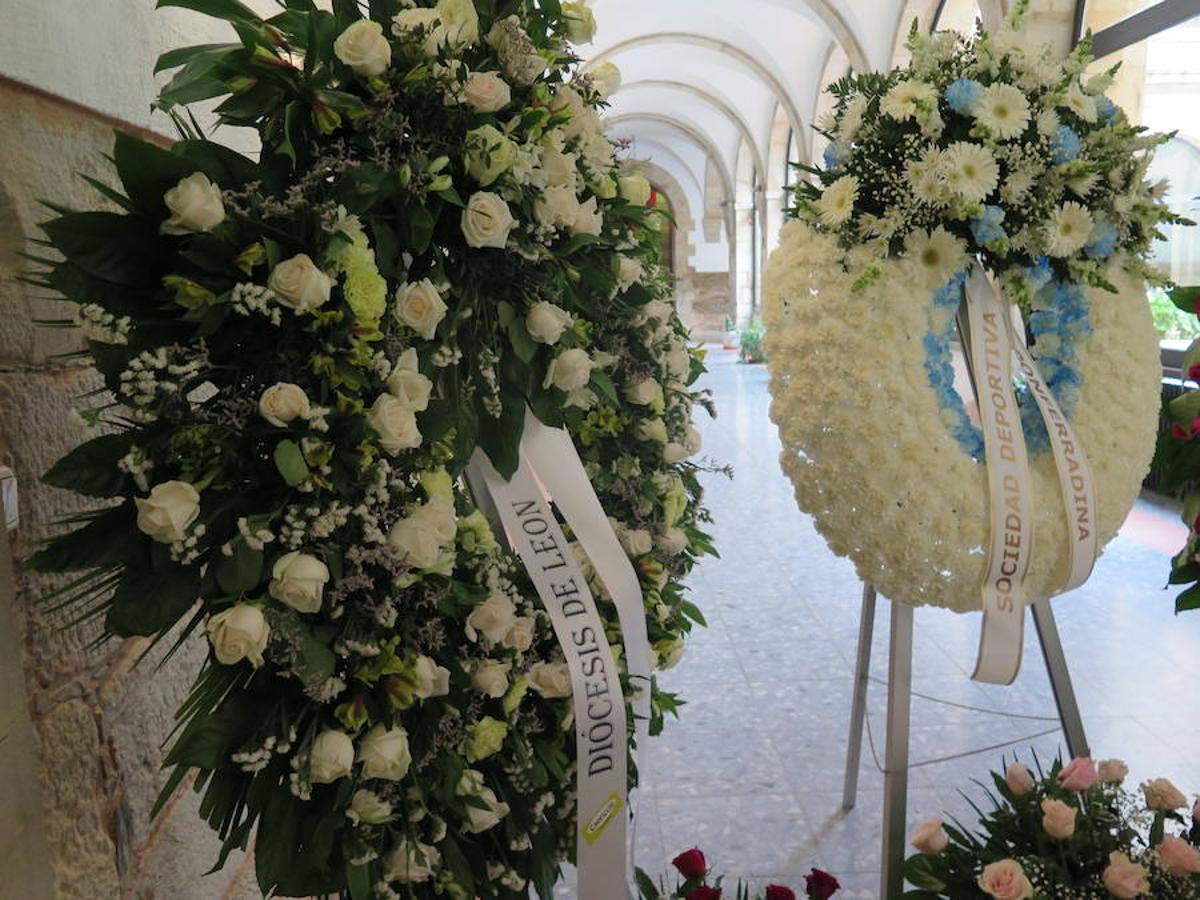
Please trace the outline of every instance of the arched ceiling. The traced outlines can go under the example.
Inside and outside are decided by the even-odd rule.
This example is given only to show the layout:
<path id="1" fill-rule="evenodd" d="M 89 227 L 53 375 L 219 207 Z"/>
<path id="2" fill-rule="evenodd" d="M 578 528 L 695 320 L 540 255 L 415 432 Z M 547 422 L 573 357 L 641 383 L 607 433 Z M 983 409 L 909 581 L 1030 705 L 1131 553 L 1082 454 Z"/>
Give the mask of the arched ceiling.
<path id="1" fill-rule="evenodd" d="M 652 138 L 659 151 L 675 150 L 675 161 L 657 161 L 679 178 L 681 173 L 668 166 L 693 157 L 702 137 L 703 151 L 724 174 L 737 172 L 739 147 L 746 145 L 760 174 L 776 163 L 768 153 L 777 108 L 781 108 L 795 132 L 801 158 L 810 159 L 813 117 L 825 65 L 836 46 L 856 71 L 889 67 L 892 45 L 905 0 L 738 0 L 592 0 L 598 27 L 593 44 L 578 48 L 588 68 L 609 60 L 621 69 L 623 86 L 611 99 L 610 115 L 622 124 L 613 135 L 639 140 Z M 704 185 L 703 172 L 692 171 L 688 181 Z M 671 119 L 675 128 L 665 128 L 663 118 Z"/>

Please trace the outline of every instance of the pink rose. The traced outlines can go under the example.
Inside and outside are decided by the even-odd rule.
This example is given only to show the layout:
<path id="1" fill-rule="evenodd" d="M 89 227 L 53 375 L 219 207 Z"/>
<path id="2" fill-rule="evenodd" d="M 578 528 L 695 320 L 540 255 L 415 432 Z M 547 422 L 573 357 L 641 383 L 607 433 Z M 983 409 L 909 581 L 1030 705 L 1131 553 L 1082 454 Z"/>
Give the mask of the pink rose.
<path id="1" fill-rule="evenodd" d="M 1083 791 L 1095 784 L 1098 777 L 1095 765 L 1092 759 L 1088 757 L 1080 757 L 1072 760 L 1060 772 L 1058 778 L 1062 787 L 1067 790 L 1077 792 Z"/>
<path id="2" fill-rule="evenodd" d="M 1033 790 L 1035 784 L 1034 779 L 1028 767 L 1023 764 L 1014 762 L 1007 767 L 1005 775 L 1005 780 L 1008 787 L 1015 796 L 1022 796 Z"/>
<path id="3" fill-rule="evenodd" d="M 912 846 L 919 852 L 925 854 L 938 854 L 948 845 L 948 836 L 944 830 L 942 820 L 938 818 L 932 818 L 922 823 L 915 829 L 910 841 Z"/>
<path id="4" fill-rule="evenodd" d="M 1131 862 L 1127 855 L 1113 851 L 1110 855 L 1110 864 L 1104 871 L 1102 875 L 1103 884 L 1110 894 L 1122 900 L 1128 900 L 1149 892 L 1150 886 L 1146 876 L 1146 869 L 1142 866 Z"/>
<path id="5" fill-rule="evenodd" d="M 1162 841 L 1155 849 L 1164 868 L 1171 874 L 1177 876 L 1184 876 L 1200 873 L 1200 851 L 1179 837 L 1169 835 L 1164 837 Z"/>
<path id="6" fill-rule="evenodd" d="M 1064 840 L 1070 838 L 1075 830 L 1076 809 L 1057 799 L 1047 799 L 1042 801 L 1041 806 L 1043 813 L 1042 825 L 1045 832 L 1051 837 L 1058 840 Z"/>
<path id="7" fill-rule="evenodd" d="M 1165 812 L 1185 808 L 1187 804 L 1186 797 L 1172 782 L 1165 778 L 1158 778 L 1141 785 L 1149 810 Z"/>
<path id="8" fill-rule="evenodd" d="M 1124 780 L 1128 773 L 1128 767 L 1122 760 L 1116 759 L 1107 759 L 1101 761 L 1098 765 L 1097 769 L 1099 780 L 1105 783 L 1119 784 Z"/>
<path id="9" fill-rule="evenodd" d="M 1010 858 L 986 865 L 978 882 L 981 891 L 997 900 L 1022 900 L 1033 896 L 1033 888 L 1019 863 Z"/>

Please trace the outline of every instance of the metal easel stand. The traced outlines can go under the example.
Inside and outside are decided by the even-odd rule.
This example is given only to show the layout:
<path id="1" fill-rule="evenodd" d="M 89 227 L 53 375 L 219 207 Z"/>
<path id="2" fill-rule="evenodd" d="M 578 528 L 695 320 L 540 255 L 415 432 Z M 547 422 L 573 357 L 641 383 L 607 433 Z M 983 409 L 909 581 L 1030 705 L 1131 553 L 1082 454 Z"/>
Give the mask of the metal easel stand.
<path id="1" fill-rule="evenodd" d="M 887 702 L 880 896 L 883 900 L 894 900 L 903 894 L 903 868 L 906 846 L 906 816 L 913 658 L 912 652 L 914 608 L 906 604 L 892 603 L 890 621 L 888 696 Z M 1055 620 L 1049 600 L 1042 600 L 1030 605 L 1068 751 L 1072 757 L 1089 755 L 1088 745 Z M 865 584 L 863 592 L 843 795 L 843 808 L 849 810 L 855 806 L 860 765 L 877 597 L 875 586 Z"/>

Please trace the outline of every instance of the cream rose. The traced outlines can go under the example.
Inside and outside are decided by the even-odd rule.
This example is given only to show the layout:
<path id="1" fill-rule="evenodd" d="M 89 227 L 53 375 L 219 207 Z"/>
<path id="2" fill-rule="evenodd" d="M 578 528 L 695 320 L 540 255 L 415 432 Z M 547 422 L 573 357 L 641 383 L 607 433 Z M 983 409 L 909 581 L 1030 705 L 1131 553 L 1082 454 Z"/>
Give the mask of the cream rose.
<path id="1" fill-rule="evenodd" d="M 415 349 L 410 348 L 400 356 L 387 382 L 389 392 L 414 412 L 423 411 L 427 409 L 432 389 L 432 381 L 418 371 L 418 361 Z"/>
<path id="2" fill-rule="evenodd" d="M 1111 852 L 1109 866 L 1102 872 L 1102 882 L 1111 895 L 1122 900 L 1131 900 L 1137 896 L 1149 893 L 1150 888 L 1145 867 L 1132 862 L 1127 855 L 1119 852 Z"/>
<path id="3" fill-rule="evenodd" d="M 668 437 L 666 426 L 664 421 L 660 416 L 639 422 L 635 430 L 636 437 L 640 440 L 666 444 Z"/>
<path id="4" fill-rule="evenodd" d="M 588 44 L 593 40 L 596 30 L 596 23 L 593 11 L 583 2 L 566 2 L 561 4 L 561 8 L 568 40 L 575 44 Z"/>
<path id="5" fill-rule="evenodd" d="M 473 833 L 480 833 L 495 827 L 510 811 L 508 804 L 499 801 L 494 792 L 489 788 L 483 788 L 475 796 L 485 804 L 487 808 L 478 808 L 474 806 L 468 806 L 467 811 L 468 819 L 467 830 Z"/>
<path id="6" fill-rule="evenodd" d="M 617 255 L 617 285 L 618 291 L 624 291 L 641 281 L 644 275 L 644 269 L 639 259 L 622 255 Z"/>
<path id="7" fill-rule="evenodd" d="M 1069 838 L 1074 834 L 1077 809 L 1057 799 L 1047 799 L 1042 801 L 1041 806 L 1043 813 L 1042 826 L 1044 831 L 1051 837 L 1058 840 L 1064 840 Z"/>
<path id="8" fill-rule="evenodd" d="M 525 324 L 527 330 L 534 341 L 548 345 L 553 345 L 557 343 L 566 329 L 572 325 L 572 317 L 563 309 L 547 301 L 540 301 L 532 306 L 526 315 Z"/>
<path id="9" fill-rule="evenodd" d="M 571 696 L 572 690 L 571 679 L 568 666 L 565 662 L 538 662 L 531 667 L 528 673 L 528 680 L 531 687 L 545 698 L 559 698 Z"/>
<path id="10" fill-rule="evenodd" d="M 268 287 L 274 292 L 281 303 L 299 313 L 313 311 L 329 301 L 334 280 L 317 267 L 307 254 L 299 254 L 278 264 L 272 271 L 268 280 Z"/>
<path id="11" fill-rule="evenodd" d="M 1142 788 L 1147 806 L 1150 810 L 1167 812 L 1188 806 L 1186 798 L 1172 782 L 1165 778 L 1158 778 L 1143 784 Z"/>
<path id="12" fill-rule="evenodd" d="M 544 140 L 539 155 L 539 164 L 547 186 L 570 188 L 573 195 L 578 187 L 578 174 L 575 154 L 563 152 L 561 145 L 561 133 L 554 132 Z"/>
<path id="13" fill-rule="evenodd" d="M 998 900 L 1020 900 L 1033 896 L 1033 888 L 1019 863 L 1011 859 L 1006 859 L 986 865 L 978 882 L 981 891 Z"/>
<path id="14" fill-rule="evenodd" d="M 407 883 L 422 883 L 428 881 L 433 877 L 441 862 L 441 853 L 436 847 L 422 843 L 409 841 L 402 837 L 395 847 L 384 858 L 384 877 L 388 882 Z"/>
<path id="15" fill-rule="evenodd" d="M 464 159 L 464 164 L 469 174 L 483 186 L 489 185 L 505 172 L 511 168 L 517 157 L 517 149 L 515 143 L 492 125 L 485 125 L 468 132 L 465 139 L 467 149 Z"/>
<path id="16" fill-rule="evenodd" d="M 921 823 L 914 832 L 910 840 L 911 846 L 920 853 L 929 854 L 936 854 L 944 850 L 948 843 L 948 836 L 944 829 L 942 819 L 934 818 Z"/>
<path id="17" fill-rule="evenodd" d="M 470 75 L 466 80 L 462 94 L 463 98 L 475 111 L 483 113 L 497 112 L 511 103 L 511 88 L 496 72 L 477 72 Z"/>
<path id="18" fill-rule="evenodd" d="M 682 381 L 690 374 L 691 358 L 686 345 L 683 341 L 677 341 L 663 356 L 663 361 L 669 376 Z"/>
<path id="19" fill-rule="evenodd" d="M 686 549 L 689 542 L 686 534 L 682 529 L 671 527 L 666 529 L 655 538 L 655 544 L 658 549 L 669 555 L 677 555 Z"/>
<path id="20" fill-rule="evenodd" d="M 492 660 L 487 660 L 476 664 L 472 676 L 472 686 L 478 691 L 488 697 L 495 699 L 502 698 L 509 688 L 508 673 L 510 668 L 508 664 Z"/>
<path id="21" fill-rule="evenodd" d="M 440 23 L 438 10 L 418 7 L 402 10 L 393 17 L 393 33 L 399 38 L 413 38 L 419 31 L 424 37 L 420 48 L 423 55 L 429 58 L 435 57 L 446 40 L 446 30 Z"/>
<path id="22" fill-rule="evenodd" d="M 1097 767 L 1098 776 L 1100 781 L 1106 783 L 1118 784 L 1123 782 L 1128 773 L 1128 767 L 1122 760 L 1116 759 L 1107 759 L 1100 762 Z"/>
<path id="23" fill-rule="evenodd" d="M 649 202 L 652 189 L 647 179 L 642 174 L 634 174 L 620 177 L 618 181 L 618 190 L 621 197 L 628 202 L 635 205 L 644 206 Z"/>
<path id="24" fill-rule="evenodd" d="M 584 143 L 581 149 L 581 159 L 584 164 L 593 175 L 599 174 L 612 166 L 614 157 L 614 146 L 603 133 L 598 132 L 590 136 Z"/>
<path id="25" fill-rule="evenodd" d="M 623 395 L 627 401 L 635 405 L 646 406 L 650 405 L 657 400 L 661 402 L 663 394 L 661 385 L 653 378 L 641 377 L 628 383 L 623 390 Z"/>
<path id="26" fill-rule="evenodd" d="M 585 350 L 572 348 L 562 352 L 550 363 L 542 387 L 553 386 L 567 393 L 581 389 L 589 383 L 594 363 Z"/>
<path id="27" fill-rule="evenodd" d="M 475 44 L 479 38 L 479 22 L 474 0 L 439 0 L 435 8 L 439 19 L 446 33 L 446 39 L 452 49 L 459 50 Z"/>
<path id="28" fill-rule="evenodd" d="M 574 219 L 569 226 L 569 230 L 572 235 L 582 235 L 599 236 L 603 229 L 603 212 L 599 209 L 597 198 L 592 196 L 578 206 Z"/>
<path id="29" fill-rule="evenodd" d="M 427 340 L 433 339 L 437 326 L 445 316 L 447 307 L 437 289 L 427 277 L 417 282 L 403 284 L 397 289 L 394 313 L 397 320 L 410 327 Z"/>
<path id="30" fill-rule="evenodd" d="M 638 557 L 650 553 L 653 545 L 652 537 L 646 529 L 628 529 L 622 528 L 618 534 L 620 542 L 628 555 L 632 557 Z"/>
<path id="31" fill-rule="evenodd" d="M 317 735 L 312 744 L 310 752 L 310 761 L 311 781 L 315 784 L 324 784 L 331 783 L 350 774 L 354 761 L 354 745 L 349 735 L 333 729 L 326 729 Z"/>
<path id="32" fill-rule="evenodd" d="M 391 394 L 383 394 L 378 397 L 366 414 L 368 423 L 378 434 L 380 446 L 388 453 L 394 455 L 402 450 L 420 447 L 422 437 L 417 425 L 414 412 L 402 400 Z"/>
<path id="33" fill-rule="evenodd" d="M 310 401 L 303 389 L 294 384 L 281 382 L 267 388 L 261 395 L 258 406 L 260 413 L 265 420 L 274 426 L 283 427 L 298 418 L 307 418 L 311 411 Z"/>
<path id="34" fill-rule="evenodd" d="M 224 221 L 225 213 L 220 190 L 204 173 L 196 172 L 178 181 L 176 185 L 166 192 L 163 199 L 171 215 L 161 224 L 160 233 L 173 235 L 210 232 Z"/>
<path id="35" fill-rule="evenodd" d="M 475 640 L 478 632 L 487 638 L 491 643 L 496 644 L 502 641 L 516 620 L 516 608 L 508 598 L 500 594 L 493 594 L 471 613 L 467 620 L 467 633 L 470 640 Z"/>
<path id="36" fill-rule="evenodd" d="M 247 604 L 238 604 L 209 618 L 205 629 L 218 661 L 225 665 L 233 665 L 246 658 L 255 669 L 263 664 L 263 655 L 270 633 L 270 629 L 262 612 L 258 607 Z"/>
<path id="37" fill-rule="evenodd" d="M 563 186 L 552 186 L 544 189 L 541 196 L 534 201 L 534 213 L 539 224 L 549 228 L 565 228 L 574 223 L 581 208 L 573 187 Z"/>
<path id="38" fill-rule="evenodd" d="M 454 539 L 457 524 L 452 505 L 431 502 L 420 507 L 409 515 L 397 521 L 390 530 L 387 539 L 388 546 L 398 554 L 402 562 L 420 569 L 427 569 L 437 565 L 442 555 L 442 549 Z"/>
<path id="39" fill-rule="evenodd" d="M 330 572 L 324 562 L 313 556 L 295 551 L 282 555 L 273 565 L 271 582 L 268 589 L 269 595 L 301 613 L 315 613 L 321 609 L 324 586 L 330 579 Z"/>
<path id="40" fill-rule="evenodd" d="M 133 498 L 137 509 L 137 527 L 158 543 L 172 543 L 183 540 L 187 530 L 198 517 L 200 509 L 200 497 L 196 489 L 187 482 L 172 480 L 155 485 L 147 498 Z"/>
<path id="41" fill-rule="evenodd" d="M 449 669 L 439 665 L 429 656 L 421 655 L 416 658 L 413 668 L 418 682 L 413 694 L 420 699 L 426 699 L 449 694 Z"/>
<path id="42" fill-rule="evenodd" d="M 503 646 L 522 652 L 528 651 L 532 645 L 534 636 L 534 628 L 535 620 L 531 617 L 517 617 L 502 641 Z"/>
<path id="43" fill-rule="evenodd" d="M 1160 861 L 1165 869 L 1172 875 L 1182 877 L 1200 873 L 1200 852 L 1185 840 L 1173 835 L 1166 835 L 1155 849 Z"/>
<path id="44" fill-rule="evenodd" d="M 504 248 L 515 221 L 507 204 L 495 193 L 483 191 L 473 193 L 461 218 L 461 229 L 469 246 L 480 248 Z"/>
<path id="45" fill-rule="evenodd" d="M 392 808 L 388 802 L 370 790 L 358 789 L 352 797 L 350 811 L 358 822 L 369 825 L 375 825 L 384 824 L 392 818 Z"/>
<path id="46" fill-rule="evenodd" d="M 391 47 L 383 32 L 383 26 L 377 21 L 361 20 L 352 24 L 342 32 L 334 42 L 334 53 L 339 60 L 358 74 L 367 77 L 377 76 L 385 72 L 391 62 Z"/>
<path id="47" fill-rule="evenodd" d="M 394 781 L 402 780 L 409 771 L 412 759 L 406 730 L 401 727 L 387 728 L 381 722 L 369 730 L 360 743 L 356 761 L 363 763 L 362 774 L 364 778 L 375 778 Z"/>
<path id="48" fill-rule="evenodd" d="M 1016 796 L 1022 796 L 1033 790 L 1035 783 L 1029 768 L 1023 764 L 1014 762 L 1008 765 L 1005 775 L 1005 782 L 1010 791 Z"/>
<path id="49" fill-rule="evenodd" d="M 594 89 L 599 93 L 602 98 L 608 98 L 620 88 L 622 80 L 619 68 L 613 62 L 604 62 L 592 69 L 589 73 Z"/>

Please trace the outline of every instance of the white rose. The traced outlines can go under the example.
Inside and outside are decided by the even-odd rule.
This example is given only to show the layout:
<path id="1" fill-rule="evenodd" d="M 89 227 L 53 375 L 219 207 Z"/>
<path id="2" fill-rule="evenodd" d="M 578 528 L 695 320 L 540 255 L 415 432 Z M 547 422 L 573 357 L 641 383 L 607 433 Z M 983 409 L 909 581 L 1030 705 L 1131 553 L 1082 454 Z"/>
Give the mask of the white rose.
<path id="1" fill-rule="evenodd" d="M 452 545 L 457 534 L 457 519 L 452 501 L 447 501 L 439 498 L 428 501 L 412 513 L 412 517 L 429 529 L 443 546 Z"/>
<path id="2" fill-rule="evenodd" d="M 562 151 L 561 147 L 557 147 L 551 142 L 545 140 L 539 154 L 539 163 L 548 186 L 569 188 L 574 194 L 577 188 L 578 173 L 576 167 L 576 156 Z"/>
<path id="3" fill-rule="evenodd" d="M 199 493 L 191 484 L 181 481 L 173 480 L 158 484 L 151 490 L 148 498 L 134 498 L 137 511 L 137 525 L 140 530 L 159 543 L 171 543 L 183 540 L 187 530 L 199 515 L 200 507 Z"/>
<path id="4" fill-rule="evenodd" d="M 492 644 L 501 642 L 516 620 L 516 608 L 504 595 L 493 594 L 470 614 L 467 620 L 467 634 L 470 639 L 475 640 L 477 632 L 483 634 Z"/>
<path id="5" fill-rule="evenodd" d="M 568 40 L 575 44 L 588 44 L 593 40 L 596 30 L 596 23 L 593 11 L 583 2 L 566 2 L 561 5 Z"/>
<path id="6" fill-rule="evenodd" d="M 661 402 L 663 394 L 661 385 L 654 378 L 643 377 L 626 385 L 623 392 L 625 399 L 636 405 L 647 406 L 657 401 Z"/>
<path id="7" fill-rule="evenodd" d="M 507 204 L 494 192 L 478 191 L 471 196 L 461 218 L 461 228 L 468 245 L 477 248 L 504 248 L 515 221 Z"/>
<path id="8" fill-rule="evenodd" d="M 664 354 L 663 359 L 668 374 L 675 379 L 683 380 L 690 374 L 691 358 L 685 342 L 679 340 Z"/>
<path id="9" fill-rule="evenodd" d="M 468 830 L 472 833 L 480 833 L 495 827 L 510 810 L 508 804 L 499 801 L 494 792 L 489 788 L 483 788 L 476 796 L 486 804 L 486 810 L 469 805 L 467 809 L 468 819 Z"/>
<path id="10" fill-rule="evenodd" d="M 571 696 L 572 690 L 571 679 L 568 666 L 565 662 L 540 662 L 533 665 L 528 672 L 528 678 L 530 686 L 545 698 L 559 698 Z"/>
<path id="11" fill-rule="evenodd" d="M 367 732 L 360 744 L 356 760 L 363 764 L 362 774 L 363 778 L 375 778 L 396 781 L 402 780 L 408 772 L 411 764 L 411 755 L 407 733 L 403 727 L 387 728 L 380 722 Z"/>
<path id="12" fill-rule="evenodd" d="M 330 572 L 324 562 L 313 556 L 295 551 L 282 555 L 273 565 L 269 595 L 301 613 L 315 613 L 321 609 L 324 585 L 330 580 Z"/>
<path id="13" fill-rule="evenodd" d="M 397 37 L 405 38 L 413 36 L 419 31 L 425 36 L 420 49 L 424 56 L 431 58 L 437 56 L 440 48 L 446 41 L 446 30 L 440 23 L 438 11 L 430 8 L 414 8 L 402 10 L 393 17 L 393 32 Z"/>
<path id="14" fill-rule="evenodd" d="M 511 88 L 496 72 L 476 72 L 467 77 L 463 90 L 463 98 L 475 111 L 483 113 L 497 112 L 511 103 Z"/>
<path id="15" fill-rule="evenodd" d="M 553 345 L 557 343 L 566 329 L 572 325 L 572 317 L 564 310 L 552 303 L 545 301 L 540 301 L 532 306 L 526 316 L 525 322 L 527 330 L 534 341 L 544 344 Z"/>
<path id="16" fill-rule="evenodd" d="M 417 425 L 415 414 L 402 400 L 391 394 L 383 394 L 378 397 L 367 413 L 368 424 L 378 433 L 380 446 L 392 456 L 402 450 L 420 447 L 422 437 Z"/>
<path id="17" fill-rule="evenodd" d="M 263 653 L 269 637 L 270 629 L 262 612 L 258 607 L 246 604 L 238 604 L 211 617 L 206 624 L 206 632 L 218 661 L 225 665 L 233 665 L 246 658 L 255 669 L 263 663 Z"/>
<path id="18" fill-rule="evenodd" d="M 564 124 L 560 126 L 566 138 L 571 139 L 583 133 L 589 125 L 587 113 L 588 107 L 580 94 L 572 87 L 568 85 L 558 85 L 554 89 L 550 105 L 551 111 L 557 115 L 565 114 L 569 116 L 569 120 Z"/>
<path id="19" fill-rule="evenodd" d="M 437 289 L 428 278 L 415 282 L 402 284 L 397 290 L 394 314 L 397 320 L 409 326 L 427 340 L 434 338 L 437 325 L 445 318 L 447 307 Z"/>
<path id="20" fill-rule="evenodd" d="M 400 356 L 387 382 L 389 392 L 403 402 L 407 407 L 415 412 L 423 411 L 427 409 L 432 389 L 432 381 L 418 371 L 418 361 L 415 349 L 410 348 Z"/>
<path id="21" fill-rule="evenodd" d="M 597 196 L 602 199 L 612 199 L 616 197 L 618 192 L 618 188 L 617 181 L 611 176 L 605 176 L 594 185 L 594 190 Z"/>
<path id="22" fill-rule="evenodd" d="M 535 216 L 540 224 L 547 227 L 564 228 L 574 223 L 580 209 L 574 188 L 565 186 L 552 186 L 545 189 L 540 197 L 535 200 L 534 205 Z"/>
<path id="23" fill-rule="evenodd" d="M 631 557 L 638 557 L 650 553 L 653 547 L 651 534 L 646 529 L 621 529 L 618 535 L 622 546 Z"/>
<path id="24" fill-rule="evenodd" d="M 569 227 L 570 233 L 574 235 L 585 234 L 598 237 L 602 231 L 604 219 L 602 213 L 599 209 L 597 198 L 593 196 L 588 198 L 584 203 L 578 205 L 576 216 Z"/>
<path id="25" fill-rule="evenodd" d="M 338 59 L 358 74 L 367 77 L 379 76 L 387 69 L 391 61 L 391 47 L 383 32 L 381 23 L 367 20 L 361 20 L 352 24 L 338 36 L 334 43 L 334 52 Z"/>
<path id="26" fill-rule="evenodd" d="M 647 179 L 641 173 L 619 177 L 618 188 L 621 197 L 633 205 L 644 206 L 649 202 L 652 189 Z"/>
<path id="27" fill-rule="evenodd" d="M 640 440 L 647 441 L 651 441 L 665 444 L 667 441 L 667 431 L 665 423 L 662 418 L 657 417 L 650 419 L 641 421 L 635 430 L 636 435 Z"/>
<path id="28" fill-rule="evenodd" d="M 307 254 L 299 254 L 280 263 L 272 270 L 267 285 L 277 296 L 280 302 L 298 313 L 312 311 L 328 302 L 333 284 L 333 279 L 317 267 Z"/>
<path id="29" fill-rule="evenodd" d="M 430 880 L 441 863 L 441 853 L 436 847 L 418 842 L 410 842 L 403 837 L 391 852 L 384 857 L 384 877 L 388 882 L 409 883 L 422 883 Z"/>
<path id="30" fill-rule="evenodd" d="M 620 255 L 617 258 L 617 284 L 619 292 L 625 290 L 641 281 L 644 276 L 644 271 L 641 261 L 636 258 Z"/>
<path id="31" fill-rule="evenodd" d="M 225 213 L 220 190 L 204 173 L 196 172 L 182 179 L 164 194 L 164 203 L 172 215 L 161 224 L 160 231 L 164 234 L 177 235 L 191 233 L 203 233 L 211 231 L 224 221 Z"/>
<path id="32" fill-rule="evenodd" d="M 666 529 L 655 538 L 655 544 L 658 549 L 669 555 L 677 555 L 683 552 L 688 546 L 688 539 L 686 533 L 681 529 L 672 527 Z"/>
<path id="33" fill-rule="evenodd" d="M 642 309 L 639 318 L 641 322 L 657 321 L 661 326 L 670 322 L 674 307 L 670 302 L 662 299 L 656 299 L 647 303 Z"/>
<path id="34" fill-rule="evenodd" d="M 517 148 L 515 143 L 493 126 L 485 125 L 467 132 L 466 145 L 467 149 L 464 159 L 464 164 L 469 174 L 483 186 L 489 185 L 512 166 L 517 156 Z"/>
<path id="35" fill-rule="evenodd" d="M 502 643 L 505 647 L 522 652 L 528 651 L 532 645 L 534 636 L 534 624 L 535 620 L 531 617 L 518 617 L 514 622 L 503 639 Z"/>
<path id="36" fill-rule="evenodd" d="M 422 655 L 417 657 L 414 666 L 414 671 L 417 677 L 418 684 L 414 691 L 414 695 L 422 700 L 449 694 L 449 669 L 439 665 L 429 656 Z"/>
<path id="37" fill-rule="evenodd" d="M 358 789 L 352 797 L 350 811 L 358 822 L 369 825 L 386 824 L 392 818 L 392 808 L 388 802 L 370 790 Z"/>
<path id="38" fill-rule="evenodd" d="M 667 459 L 668 462 L 678 462 L 698 453 L 702 445 L 702 440 L 699 431 L 689 423 L 685 428 L 684 435 L 680 441 L 669 443 L 667 447 L 678 447 L 681 454 L 678 459 Z"/>
<path id="39" fill-rule="evenodd" d="M 613 163 L 614 151 L 613 145 L 603 133 L 597 133 L 590 136 L 582 146 L 581 153 L 583 162 L 593 174 L 597 174 L 610 167 Z"/>
<path id="40" fill-rule="evenodd" d="M 267 422 L 278 427 L 283 427 L 297 418 L 307 418 L 311 410 L 310 401 L 303 389 L 294 384 L 280 382 L 266 389 L 261 396 L 259 402 L 259 412 Z"/>
<path id="41" fill-rule="evenodd" d="M 619 68 L 613 62 L 604 62 L 592 69 L 589 74 L 594 88 L 602 98 L 607 98 L 617 91 L 620 87 L 622 80 Z"/>
<path id="42" fill-rule="evenodd" d="M 488 697 L 495 699 L 503 697 L 509 686 L 508 677 L 509 665 L 492 660 L 488 660 L 477 664 L 472 676 L 472 684 L 474 688 Z"/>
<path id="43" fill-rule="evenodd" d="M 682 462 L 690 456 L 686 447 L 679 443 L 675 442 L 667 442 L 664 446 L 662 454 L 663 461 L 669 464 L 674 464 Z"/>
<path id="44" fill-rule="evenodd" d="M 446 38 L 451 48 L 457 50 L 473 45 L 479 40 L 479 22 L 474 0 L 439 0 L 435 9 L 446 33 Z"/>
<path id="45" fill-rule="evenodd" d="M 310 750 L 311 783 L 320 784 L 331 783 L 351 773 L 354 760 L 354 747 L 351 738 L 341 731 L 326 729 L 316 736 Z"/>
<path id="46" fill-rule="evenodd" d="M 418 512 L 399 520 L 390 529 L 387 539 L 388 546 L 398 554 L 402 562 L 420 569 L 427 569 L 436 565 L 440 559 L 444 543 L 434 523 Z"/>
<path id="47" fill-rule="evenodd" d="M 585 350 L 574 348 L 563 351 L 549 365 L 542 387 L 548 387 L 553 384 L 557 388 L 567 393 L 581 389 L 589 383 L 594 363 Z"/>

